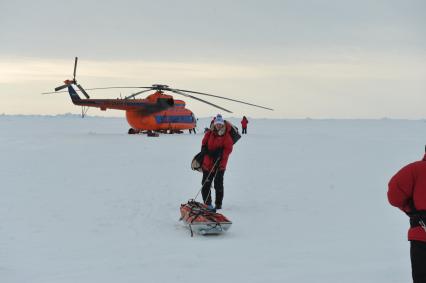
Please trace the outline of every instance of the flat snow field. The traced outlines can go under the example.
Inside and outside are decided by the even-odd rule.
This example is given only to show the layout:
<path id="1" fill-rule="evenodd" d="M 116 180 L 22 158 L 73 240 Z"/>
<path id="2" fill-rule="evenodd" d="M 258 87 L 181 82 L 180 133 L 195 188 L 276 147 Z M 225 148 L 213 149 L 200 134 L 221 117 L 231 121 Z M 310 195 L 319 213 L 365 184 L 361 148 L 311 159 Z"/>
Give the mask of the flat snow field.
<path id="1" fill-rule="evenodd" d="M 180 204 L 195 196 L 200 188 L 201 174 L 190 170 L 190 161 L 200 148 L 203 129 L 210 119 L 200 119 L 198 134 L 165 135 L 155 138 L 139 135 L 127 136 L 128 126 L 124 118 L 105 118 L 66 116 L 4 116 L 0 118 L 0 152 L 1 160 L 0 181 L 0 282 L 4 283 L 183 282 L 258 282 L 391 283 L 410 282 L 409 244 L 406 238 L 408 223 L 407 217 L 387 203 L 387 183 L 394 173 L 409 162 L 421 159 L 424 153 L 426 122 L 422 120 L 283 120 L 251 119 L 247 133 L 234 147 L 225 176 L 225 195 L 222 212 L 234 222 L 228 233 L 218 236 L 194 236 L 178 221 Z M 239 126 L 239 119 L 229 119 Z"/>

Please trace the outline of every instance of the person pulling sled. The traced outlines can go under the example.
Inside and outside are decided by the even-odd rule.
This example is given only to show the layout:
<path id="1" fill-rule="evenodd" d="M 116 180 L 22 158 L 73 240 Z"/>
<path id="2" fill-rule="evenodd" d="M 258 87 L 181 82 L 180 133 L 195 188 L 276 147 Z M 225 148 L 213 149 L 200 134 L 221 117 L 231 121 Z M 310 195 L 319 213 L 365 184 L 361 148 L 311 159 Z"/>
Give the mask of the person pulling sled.
<path id="1" fill-rule="evenodd" d="M 202 187 L 198 192 L 194 199 L 190 199 L 186 204 L 182 204 L 180 208 L 181 216 L 180 220 L 187 224 L 193 237 L 193 232 L 204 235 L 216 234 L 220 234 L 228 230 L 232 224 L 230 220 L 215 210 L 222 209 L 224 190 L 223 180 L 228 159 L 233 149 L 233 145 L 241 138 L 237 128 L 229 122 L 224 120 L 219 113 L 212 122 L 209 128 L 205 132 L 202 142 L 201 152 L 195 155 L 191 163 L 192 169 L 203 173 L 202 183 Z M 211 187 L 213 181 L 216 193 L 215 208 L 212 206 Z M 201 191 L 204 203 L 200 203 L 196 201 L 197 197 Z"/>
<path id="2" fill-rule="evenodd" d="M 201 166 L 203 174 L 202 183 L 202 196 L 205 204 L 212 208 L 211 187 L 213 181 L 215 192 L 215 209 L 221 209 L 224 195 L 224 176 L 228 160 L 233 148 L 234 141 L 231 135 L 232 128 L 232 124 L 224 120 L 219 113 L 214 119 L 209 130 L 207 130 L 202 141 L 202 146 L 201 150 L 202 158 Z"/>

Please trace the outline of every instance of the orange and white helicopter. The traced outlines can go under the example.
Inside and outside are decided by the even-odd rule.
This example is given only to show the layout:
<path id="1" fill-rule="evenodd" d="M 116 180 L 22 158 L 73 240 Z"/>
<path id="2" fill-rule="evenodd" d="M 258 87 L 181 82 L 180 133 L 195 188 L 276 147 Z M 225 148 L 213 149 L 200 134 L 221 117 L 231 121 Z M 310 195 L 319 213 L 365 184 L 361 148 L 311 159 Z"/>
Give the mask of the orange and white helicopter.
<path id="1" fill-rule="evenodd" d="M 73 104 L 83 107 L 82 112 L 83 117 L 87 111 L 87 107 L 94 107 L 99 108 L 104 111 L 108 109 L 126 110 L 126 117 L 128 122 L 131 127 L 128 132 L 130 134 L 160 132 L 177 133 L 187 129 L 193 129 L 196 125 L 196 119 L 193 112 L 185 107 L 185 101 L 174 99 L 173 96 L 167 94 L 164 92 L 170 92 L 200 101 L 229 113 L 233 113 L 231 111 L 222 107 L 192 95 L 193 94 L 208 96 L 228 100 L 253 106 L 269 110 L 273 109 L 230 98 L 193 91 L 171 88 L 167 85 L 155 84 L 149 87 L 142 86 L 136 87 L 111 87 L 91 88 L 86 90 L 123 89 L 143 89 L 124 98 L 110 99 L 91 99 L 86 91 L 76 80 L 76 73 L 78 58 L 75 57 L 74 71 L 72 80 L 65 80 L 63 85 L 55 88 L 55 92 L 47 92 L 42 94 L 55 93 L 65 88 L 67 88 Z M 156 91 L 143 99 L 135 99 L 136 96 L 149 91 Z M 83 100 L 76 91 L 80 91 L 85 97 Z"/>

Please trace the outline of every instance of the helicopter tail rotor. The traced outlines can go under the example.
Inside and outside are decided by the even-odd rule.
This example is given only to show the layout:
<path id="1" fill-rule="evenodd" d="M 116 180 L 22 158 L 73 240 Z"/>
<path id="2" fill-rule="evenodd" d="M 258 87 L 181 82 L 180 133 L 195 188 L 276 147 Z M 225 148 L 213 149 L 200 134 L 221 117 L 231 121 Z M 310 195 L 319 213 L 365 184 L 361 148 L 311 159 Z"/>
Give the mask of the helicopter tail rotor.
<path id="1" fill-rule="evenodd" d="M 54 89 L 54 92 L 50 92 L 44 93 L 42 94 L 48 94 L 57 92 L 73 84 L 77 86 L 77 87 L 83 94 L 88 100 L 90 97 L 88 94 L 80 84 L 77 84 L 76 77 L 76 73 L 77 67 L 78 57 L 75 57 L 75 60 L 73 74 L 73 79 L 71 80 L 66 80 L 64 81 L 64 85 L 59 86 Z"/>
<path id="2" fill-rule="evenodd" d="M 75 85 L 78 87 L 78 88 L 88 100 L 90 97 L 80 84 Z"/>
<path id="3" fill-rule="evenodd" d="M 73 79 L 74 83 L 76 83 L 76 78 L 75 80 L 76 75 L 76 71 L 77 67 L 78 57 L 75 57 L 75 62 L 74 66 Z"/>
<path id="4" fill-rule="evenodd" d="M 56 92 L 65 88 L 69 85 L 68 84 L 64 84 L 64 85 L 57 87 L 54 89 L 55 91 Z M 51 93 L 50 91 L 49 93 Z"/>

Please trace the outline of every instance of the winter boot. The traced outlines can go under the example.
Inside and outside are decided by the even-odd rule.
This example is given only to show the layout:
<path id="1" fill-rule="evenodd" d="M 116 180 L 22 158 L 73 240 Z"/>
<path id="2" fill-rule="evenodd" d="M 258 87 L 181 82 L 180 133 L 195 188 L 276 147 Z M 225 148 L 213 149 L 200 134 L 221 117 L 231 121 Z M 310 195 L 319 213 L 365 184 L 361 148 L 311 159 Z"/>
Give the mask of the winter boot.
<path id="1" fill-rule="evenodd" d="M 210 211 L 215 212 L 216 212 L 216 208 L 214 207 L 210 204 L 209 204 L 207 209 Z"/>

